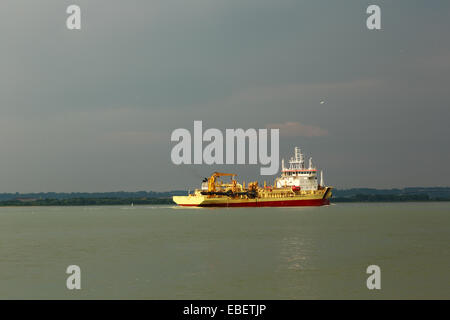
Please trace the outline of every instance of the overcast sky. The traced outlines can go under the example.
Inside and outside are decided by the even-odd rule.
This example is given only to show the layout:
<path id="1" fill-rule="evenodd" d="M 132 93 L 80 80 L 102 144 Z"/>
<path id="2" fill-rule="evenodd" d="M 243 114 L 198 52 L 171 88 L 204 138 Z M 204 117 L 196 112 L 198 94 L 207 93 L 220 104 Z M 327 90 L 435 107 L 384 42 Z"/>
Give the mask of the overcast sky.
<path id="1" fill-rule="evenodd" d="M 258 175 L 260 166 L 174 166 L 170 160 L 170 133 L 177 128 L 193 129 L 193 120 L 202 120 L 205 128 L 281 128 L 281 156 L 289 157 L 294 146 L 300 146 L 325 173 L 325 182 L 338 188 L 365 187 L 450 186 L 450 1 L 415 1 L 187 0 L 114 1 L 110 0 L 39 0 L 1 0 L 0 5 L 0 192 L 37 192 L 168 190 L 198 187 L 201 178 L 218 169 L 235 172 L 247 180 Z M 369 31 L 366 27 L 366 9 L 369 4 L 379 4 L 382 11 L 382 31 Z M 82 11 L 82 30 L 70 32 L 65 26 L 67 5 L 78 4 Z"/>

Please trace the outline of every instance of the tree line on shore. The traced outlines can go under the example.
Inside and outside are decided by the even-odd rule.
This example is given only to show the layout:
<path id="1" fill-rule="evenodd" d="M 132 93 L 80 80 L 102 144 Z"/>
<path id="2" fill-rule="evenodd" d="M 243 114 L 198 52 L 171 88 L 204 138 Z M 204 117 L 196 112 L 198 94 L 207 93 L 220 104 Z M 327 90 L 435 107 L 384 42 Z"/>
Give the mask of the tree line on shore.
<path id="1" fill-rule="evenodd" d="M 0 193 L 0 206 L 76 206 L 99 205 L 153 205 L 157 204 L 164 205 L 173 205 L 172 196 L 177 195 L 187 195 L 187 191 L 177 190 L 178 191 L 158 192 L 148 191 L 128 192 L 122 191 L 114 192 L 92 193 L 30 193 L 26 194 L 14 193 Z M 371 189 L 367 188 L 337 189 L 333 190 L 333 195 L 332 202 L 394 202 L 417 201 L 450 201 L 450 187 L 435 187 L 433 188 L 415 188 L 393 189 Z"/>
<path id="2" fill-rule="evenodd" d="M 169 205 L 174 203 L 171 198 L 101 198 L 73 198 L 69 199 L 35 199 L 31 200 L 17 199 L 0 201 L 0 206 L 78 206 L 101 205 L 144 205 L 165 204 Z"/>

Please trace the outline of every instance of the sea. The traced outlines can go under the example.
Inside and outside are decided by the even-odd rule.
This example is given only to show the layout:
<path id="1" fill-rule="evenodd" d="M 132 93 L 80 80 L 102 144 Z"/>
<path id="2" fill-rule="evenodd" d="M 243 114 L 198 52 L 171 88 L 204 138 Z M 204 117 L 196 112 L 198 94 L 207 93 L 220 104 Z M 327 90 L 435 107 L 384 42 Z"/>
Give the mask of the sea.
<path id="1" fill-rule="evenodd" d="M 0 207 L 0 299 L 309 299 L 450 299 L 450 202 L 403 202 L 399 203 L 341 203 L 320 207 L 268 208 L 182 208 L 174 206 L 138 206 Z M 369 266 L 378 266 L 377 278 L 379 289 L 367 285 L 374 275 Z M 73 288 L 73 276 L 77 276 L 80 289 Z M 78 266 L 78 271 L 74 272 L 68 266 Z"/>

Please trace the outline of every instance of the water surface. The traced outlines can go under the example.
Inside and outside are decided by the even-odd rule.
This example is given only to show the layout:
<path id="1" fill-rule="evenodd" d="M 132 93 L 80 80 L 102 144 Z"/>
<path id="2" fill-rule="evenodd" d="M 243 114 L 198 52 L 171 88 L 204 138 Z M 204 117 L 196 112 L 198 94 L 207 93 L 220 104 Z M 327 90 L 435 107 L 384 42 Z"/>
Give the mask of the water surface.
<path id="1" fill-rule="evenodd" d="M 383 299 L 450 298 L 450 202 L 428 203 L 358 203 L 306 208 L 253 208 L 189 209 L 167 206 L 9 207 L 0 208 L 0 299 L 294 299 Z M 73 264 L 80 266 L 82 275 L 82 290 L 69 291 L 66 287 L 66 267 Z M 366 267 L 372 264 L 380 265 L 382 274 L 382 289 L 369 291 L 366 286 Z"/>

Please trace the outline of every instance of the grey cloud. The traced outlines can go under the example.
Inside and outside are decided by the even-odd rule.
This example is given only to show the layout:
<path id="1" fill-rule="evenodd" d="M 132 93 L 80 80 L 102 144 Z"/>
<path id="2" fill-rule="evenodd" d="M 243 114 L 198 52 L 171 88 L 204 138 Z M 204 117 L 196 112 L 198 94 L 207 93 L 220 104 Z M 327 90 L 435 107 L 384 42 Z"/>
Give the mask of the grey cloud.
<path id="1" fill-rule="evenodd" d="M 295 145 L 303 147 L 327 173 L 327 181 L 338 187 L 364 186 L 375 187 L 434 185 L 450 173 L 447 167 L 436 169 L 436 165 L 450 159 L 450 152 L 444 147 L 449 141 L 450 96 L 448 92 L 450 43 L 444 32 L 450 29 L 449 1 L 380 1 L 383 31 L 370 33 L 365 27 L 365 3 L 356 0 L 343 3 L 336 1 L 254 0 L 209 1 L 205 0 L 97 1 L 79 0 L 83 19 L 81 32 L 71 32 L 65 29 L 65 9 L 72 1 L 43 0 L 38 2 L 27 0 L 7 0 L 0 3 L 0 30 L 2 37 L 0 55 L 0 146 L 2 150 L 2 165 L 0 169 L 0 191 L 90 191 L 187 188 L 198 183 L 197 175 L 207 174 L 216 168 L 197 166 L 177 167 L 170 163 L 170 131 L 181 127 L 192 130 L 193 120 L 203 120 L 205 127 L 228 128 L 264 128 L 268 124 L 279 124 L 297 128 L 281 140 L 281 155 L 288 156 Z M 224 167 L 238 172 L 245 177 L 257 175 L 259 166 Z M 315 126 L 330 133 L 319 137 L 311 137 L 311 132 L 324 133 L 307 126 Z M 418 167 L 423 168 L 420 178 L 414 175 Z"/>

